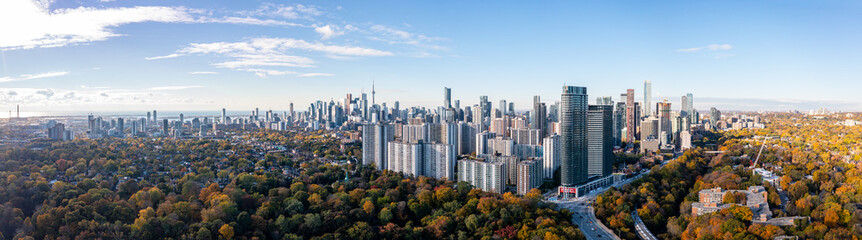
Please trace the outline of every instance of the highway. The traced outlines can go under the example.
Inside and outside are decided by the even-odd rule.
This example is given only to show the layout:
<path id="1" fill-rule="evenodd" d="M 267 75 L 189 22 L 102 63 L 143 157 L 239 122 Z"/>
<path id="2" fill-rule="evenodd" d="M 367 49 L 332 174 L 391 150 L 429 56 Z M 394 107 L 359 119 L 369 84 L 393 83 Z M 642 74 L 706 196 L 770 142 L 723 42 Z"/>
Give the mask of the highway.
<path id="1" fill-rule="evenodd" d="M 595 213 L 594 209 L 591 205 L 598 195 L 609 189 L 611 187 L 605 187 L 593 191 L 584 196 L 569 200 L 562 200 L 546 201 L 548 202 L 556 204 L 561 208 L 568 209 L 573 212 L 572 218 L 572 222 L 577 225 L 588 240 L 603 239 L 613 239 L 622 240 L 595 217 Z M 627 179 L 613 185 L 613 187 L 620 187 L 644 176 L 651 171 L 646 170 L 639 175 Z"/>
<path id="2" fill-rule="evenodd" d="M 632 218 L 634 219 L 636 231 L 640 238 L 646 240 L 657 240 L 657 238 L 648 230 L 636 211 L 635 210 L 632 214 Z"/>
<path id="3" fill-rule="evenodd" d="M 546 200 L 546 202 L 553 203 L 562 208 L 568 209 L 573 212 L 572 218 L 572 222 L 577 225 L 588 240 L 605 239 L 613 239 L 622 240 L 595 217 L 595 213 L 594 209 L 591 205 L 598 196 L 611 187 L 605 187 L 590 192 L 583 196 L 574 199 L 566 200 L 557 200 L 559 199 Z M 650 170 L 644 170 L 638 175 L 611 185 L 618 188 L 642 177 L 650 173 Z M 675 158 L 667 161 L 663 161 L 659 168 L 660 169 L 666 165 L 669 161 L 677 159 Z M 651 236 L 653 235 L 641 224 L 644 230 Z M 640 236 L 641 229 L 637 229 L 639 233 Z"/>
<path id="4" fill-rule="evenodd" d="M 599 239 L 615 239 L 619 240 L 621 239 L 595 217 L 593 207 L 586 201 L 571 201 L 573 202 L 559 204 L 560 206 L 569 209 L 573 212 L 572 218 L 572 222 L 578 225 L 581 231 L 586 237 L 588 240 Z"/>

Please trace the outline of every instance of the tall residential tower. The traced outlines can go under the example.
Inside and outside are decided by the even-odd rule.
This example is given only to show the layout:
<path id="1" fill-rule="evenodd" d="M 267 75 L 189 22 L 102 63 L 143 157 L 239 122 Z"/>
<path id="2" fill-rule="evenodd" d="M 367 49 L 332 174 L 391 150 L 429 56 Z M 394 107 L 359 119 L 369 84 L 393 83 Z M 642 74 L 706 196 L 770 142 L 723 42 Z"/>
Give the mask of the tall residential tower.
<path id="1" fill-rule="evenodd" d="M 561 185 L 570 187 L 587 181 L 588 177 L 587 131 L 587 111 L 588 106 L 587 91 L 586 87 L 564 86 L 561 96 L 560 117 L 561 139 Z"/>

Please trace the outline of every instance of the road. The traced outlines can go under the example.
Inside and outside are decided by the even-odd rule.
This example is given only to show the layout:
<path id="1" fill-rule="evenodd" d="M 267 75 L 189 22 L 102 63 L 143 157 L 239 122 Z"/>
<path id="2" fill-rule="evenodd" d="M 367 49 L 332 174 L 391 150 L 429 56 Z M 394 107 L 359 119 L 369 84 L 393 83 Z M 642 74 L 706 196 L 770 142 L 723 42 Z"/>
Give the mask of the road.
<path id="1" fill-rule="evenodd" d="M 555 204 L 562 208 L 568 209 L 573 212 L 572 218 L 572 222 L 577 225 L 588 240 L 603 239 L 615 239 L 620 240 L 620 238 L 596 218 L 594 209 L 591 205 L 598 195 L 609 189 L 611 187 L 605 187 L 593 191 L 584 196 L 569 200 L 561 201 L 546 201 Z M 613 185 L 613 187 L 618 187 L 622 186 L 649 174 L 649 169 L 636 176 L 629 178 Z"/>
<path id="2" fill-rule="evenodd" d="M 595 217 L 593 207 L 586 201 L 571 201 L 573 202 L 563 203 L 559 206 L 569 209 L 573 212 L 572 218 L 572 222 L 578 225 L 581 231 L 586 237 L 588 240 L 601 239 L 615 239 L 619 240 L 621 239 Z"/>
<path id="3" fill-rule="evenodd" d="M 557 204 L 559 207 L 568 209 L 573 212 L 573 217 L 572 222 L 578 225 L 588 240 L 603 239 L 615 239 L 620 240 L 620 238 L 596 218 L 594 209 L 591 205 L 598 196 L 611 187 L 605 187 L 590 192 L 584 196 L 568 200 L 547 200 L 546 202 Z M 612 187 L 620 187 L 649 174 L 651 170 L 644 170 L 643 172 L 635 176 L 614 184 Z M 662 162 L 658 169 L 663 168 L 669 161 L 677 159 L 676 158 Z M 643 229 L 649 234 L 649 230 L 644 227 Z M 651 232 L 649 235 L 652 236 Z"/>
<path id="4" fill-rule="evenodd" d="M 632 214 L 632 218 L 634 219 L 636 231 L 640 238 L 646 240 L 657 240 L 657 238 L 648 230 L 636 211 L 635 210 Z"/>

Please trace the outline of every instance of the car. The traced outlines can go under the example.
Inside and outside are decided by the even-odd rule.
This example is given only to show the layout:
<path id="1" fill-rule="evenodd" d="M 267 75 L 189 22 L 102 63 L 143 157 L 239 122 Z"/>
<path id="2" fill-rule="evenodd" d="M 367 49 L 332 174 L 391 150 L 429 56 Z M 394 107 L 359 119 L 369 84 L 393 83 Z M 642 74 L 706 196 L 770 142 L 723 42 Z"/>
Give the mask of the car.
<path id="1" fill-rule="evenodd" d="M 590 230 L 594 231 L 597 229 L 593 228 Z"/>

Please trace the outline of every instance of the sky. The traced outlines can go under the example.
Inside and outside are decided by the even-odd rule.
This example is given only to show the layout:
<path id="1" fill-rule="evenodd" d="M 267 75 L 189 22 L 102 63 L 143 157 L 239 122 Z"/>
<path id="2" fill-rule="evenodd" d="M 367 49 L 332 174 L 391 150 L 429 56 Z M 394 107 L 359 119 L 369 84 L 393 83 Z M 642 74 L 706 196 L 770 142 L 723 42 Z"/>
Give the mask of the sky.
<path id="1" fill-rule="evenodd" d="M 652 81 L 653 103 L 667 98 L 678 109 L 680 96 L 693 93 L 695 108 L 754 111 L 808 110 L 822 108 L 844 111 L 862 111 L 862 27 L 862 1 L 399 1 L 333 1 L 91 0 L 57 1 L 4 0 L 0 2 L 0 110 L 7 111 L 20 104 L 23 111 L 79 112 L 169 110 L 208 110 L 287 109 L 292 101 L 301 110 L 314 100 L 342 101 L 346 94 L 370 93 L 373 81 L 378 103 L 399 101 L 401 106 L 441 106 L 444 86 L 452 88 L 453 99 L 461 99 L 462 106 L 476 104 L 480 95 L 488 95 L 494 105 L 502 98 L 515 103 L 516 109 L 528 109 L 535 94 L 550 103 L 559 99 L 562 85 L 587 86 L 590 99 L 613 95 L 615 102 L 628 87 L 636 90 L 636 100 L 643 101 L 643 81 Z"/>

